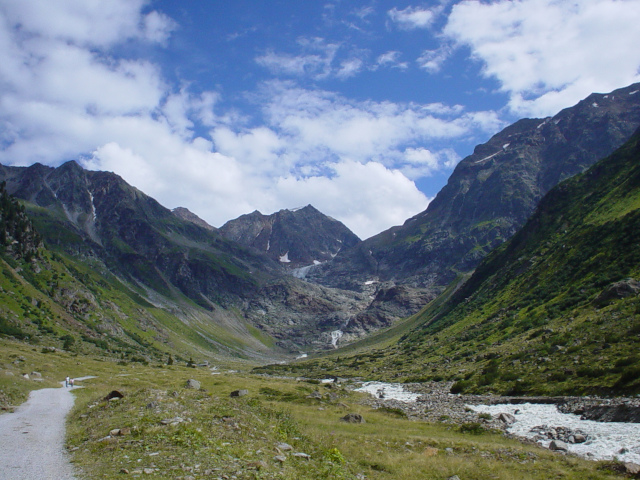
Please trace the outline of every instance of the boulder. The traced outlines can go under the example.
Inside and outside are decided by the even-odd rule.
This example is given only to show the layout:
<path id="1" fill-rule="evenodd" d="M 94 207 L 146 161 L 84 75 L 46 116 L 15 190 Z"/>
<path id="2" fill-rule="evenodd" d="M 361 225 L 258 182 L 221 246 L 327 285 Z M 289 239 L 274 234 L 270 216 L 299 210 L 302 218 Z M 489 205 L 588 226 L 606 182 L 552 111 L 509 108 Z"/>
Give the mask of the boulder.
<path id="1" fill-rule="evenodd" d="M 632 475 L 636 475 L 640 474 L 640 465 L 630 462 L 626 462 L 625 461 L 624 466 L 626 473 Z"/>
<path id="2" fill-rule="evenodd" d="M 564 442 L 560 440 L 554 440 L 550 442 L 549 448 L 550 450 L 555 451 L 568 452 L 568 445 Z"/>
<path id="3" fill-rule="evenodd" d="M 104 397 L 104 400 L 108 401 L 114 399 L 120 399 L 124 397 L 124 396 L 121 392 L 114 390 Z"/>
<path id="4" fill-rule="evenodd" d="M 241 390 L 236 390 L 230 393 L 230 396 L 233 397 L 241 397 L 246 395 L 249 393 L 248 390 L 244 389 L 239 389 Z"/>
<path id="5" fill-rule="evenodd" d="M 354 413 L 350 413 L 339 419 L 342 421 L 350 423 L 366 423 L 364 419 L 360 414 Z"/>
<path id="6" fill-rule="evenodd" d="M 185 388 L 190 389 L 194 389 L 199 390 L 201 385 L 200 382 L 194 379 L 188 379 L 186 383 Z"/>
<path id="7" fill-rule="evenodd" d="M 287 443 L 281 442 L 276 445 L 276 448 L 282 452 L 287 451 L 289 451 L 293 450 L 293 447 Z"/>
<path id="8" fill-rule="evenodd" d="M 508 425 L 510 425 L 516 422 L 516 419 L 514 415 L 507 413 L 503 412 L 498 415 L 498 420 L 499 420 Z"/>

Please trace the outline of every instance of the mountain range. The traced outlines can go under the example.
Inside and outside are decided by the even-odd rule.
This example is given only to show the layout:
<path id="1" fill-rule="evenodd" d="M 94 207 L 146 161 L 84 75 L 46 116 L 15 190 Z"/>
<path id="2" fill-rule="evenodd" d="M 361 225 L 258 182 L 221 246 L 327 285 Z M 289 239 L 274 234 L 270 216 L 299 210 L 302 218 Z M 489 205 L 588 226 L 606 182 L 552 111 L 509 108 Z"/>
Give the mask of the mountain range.
<path id="1" fill-rule="evenodd" d="M 610 156 L 598 162 L 584 173 L 562 182 L 545 195 L 529 220 L 512 238 L 489 254 L 462 285 L 455 285 L 415 316 L 342 351 L 340 358 L 320 359 L 307 364 L 283 366 L 274 371 L 295 374 L 314 372 L 335 375 L 354 375 L 396 381 L 455 381 L 452 392 L 549 395 L 628 395 L 640 392 L 640 260 L 640 138 L 639 128 L 629 141 Z"/>
<path id="2" fill-rule="evenodd" d="M 558 332 L 559 313 L 592 303 L 616 284 L 637 274 L 630 266 L 605 274 L 594 273 L 599 280 L 586 284 L 581 281 L 598 270 L 596 261 L 581 269 L 580 256 L 566 264 L 554 259 L 560 270 L 527 278 L 517 296 L 514 280 L 549 256 L 550 248 L 562 251 L 573 237 L 554 244 L 571 220 L 576 226 L 586 221 L 578 215 L 579 206 L 590 204 L 594 190 L 605 192 L 607 209 L 587 214 L 616 231 L 626 228 L 615 222 L 636 209 L 632 189 L 625 193 L 614 183 L 634 174 L 628 165 L 608 176 L 592 166 L 621 147 L 640 126 L 640 83 L 606 94 L 595 94 L 550 118 L 521 120 L 501 131 L 459 163 L 448 182 L 425 211 L 397 226 L 362 242 L 341 223 L 322 214 L 312 206 L 265 215 L 254 211 L 215 229 L 186 209 L 167 209 L 113 173 L 86 171 L 73 160 L 55 168 L 37 164 L 27 167 L 0 166 L 0 180 L 26 217 L 18 231 L 5 228 L 5 218 L 16 218 L 15 208 L 2 213 L 5 242 L 0 294 L 3 331 L 34 341 L 73 344 L 76 350 L 102 350 L 126 357 L 150 359 L 172 353 L 180 358 L 226 356 L 264 361 L 325 350 L 361 339 L 367 345 L 394 340 L 390 350 L 380 350 L 368 364 L 388 373 L 393 362 L 397 373 L 407 378 L 443 376 L 437 358 L 458 365 L 472 358 L 485 369 L 494 344 L 513 345 L 541 330 L 531 340 L 554 338 L 545 328 Z M 558 213 L 562 221 L 541 215 L 545 205 L 561 205 L 556 192 L 595 176 L 602 181 L 579 187 L 583 200 L 568 213 Z M 485 383 L 472 367 L 469 378 L 460 371 L 448 374 L 464 388 L 481 391 L 488 384 L 507 389 L 525 388 L 507 380 Z M 623 238 L 607 239 L 607 248 L 583 231 L 592 258 L 609 258 L 613 244 Z M 563 337 L 539 355 L 552 357 L 552 347 L 570 349 L 574 340 L 563 327 Z M 23 247 L 16 231 L 37 233 L 36 249 Z M 633 141 L 611 157 L 633 164 Z M 469 339 L 470 315 L 488 327 Z M 497 314 L 488 307 L 496 294 L 503 300 Z M 625 345 L 610 358 L 614 364 L 629 350 Z M 635 244 L 625 235 L 625 247 L 635 259 Z M 536 238 L 522 251 L 512 246 L 525 244 L 523 238 Z M 553 238 L 534 236 L 540 230 Z M 562 272 L 571 272 L 579 277 L 563 277 Z M 542 253 L 532 246 L 548 245 Z M 632 280 L 622 289 L 636 288 Z"/>

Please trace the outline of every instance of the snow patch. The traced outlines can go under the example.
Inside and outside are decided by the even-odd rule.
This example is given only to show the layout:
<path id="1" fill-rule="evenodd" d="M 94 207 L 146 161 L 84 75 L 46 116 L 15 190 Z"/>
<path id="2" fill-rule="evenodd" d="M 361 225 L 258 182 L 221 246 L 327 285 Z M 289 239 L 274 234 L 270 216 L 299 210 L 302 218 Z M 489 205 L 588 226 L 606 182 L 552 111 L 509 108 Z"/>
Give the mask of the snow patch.
<path id="1" fill-rule="evenodd" d="M 592 104 L 593 107 L 597 108 L 599 107 L 598 103 L 594 102 Z"/>
<path id="2" fill-rule="evenodd" d="M 308 356 L 308 354 L 304 353 L 296 357 L 296 359 L 300 359 L 307 358 Z"/>
<path id="3" fill-rule="evenodd" d="M 484 162 L 494 157 L 499 153 L 501 152 L 497 152 L 493 154 L 483 158 L 477 161 L 473 162 L 473 164 L 479 164 Z"/>
<path id="4" fill-rule="evenodd" d="M 371 285 L 379 282 L 376 280 L 368 280 L 370 281 L 366 281 L 365 280 L 364 285 Z"/>
<path id="5" fill-rule="evenodd" d="M 510 143 L 507 143 L 502 146 L 503 150 L 505 150 L 509 147 Z"/>
<path id="6" fill-rule="evenodd" d="M 280 256 L 279 261 L 282 263 L 291 263 L 291 261 L 288 256 L 288 252 L 287 251 L 284 255 Z"/>
<path id="7" fill-rule="evenodd" d="M 640 90 L 637 90 L 630 92 L 629 95 L 634 95 L 640 91 Z"/>

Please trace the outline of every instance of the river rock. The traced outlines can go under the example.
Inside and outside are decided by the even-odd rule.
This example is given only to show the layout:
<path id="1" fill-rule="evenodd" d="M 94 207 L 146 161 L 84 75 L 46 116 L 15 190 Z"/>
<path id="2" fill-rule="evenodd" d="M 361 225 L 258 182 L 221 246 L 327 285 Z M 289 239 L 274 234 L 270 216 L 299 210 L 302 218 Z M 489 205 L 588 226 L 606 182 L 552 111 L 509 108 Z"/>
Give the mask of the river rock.
<path id="1" fill-rule="evenodd" d="M 508 425 L 510 425 L 516 422 L 516 419 L 514 415 L 507 413 L 503 412 L 498 415 L 498 420 L 499 420 Z"/>
<path id="2" fill-rule="evenodd" d="M 568 452 L 568 445 L 564 442 L 560 440 L 552 440 L 549 446 L 549 449 L 553 451 L 557 451 Z"/>
<path id="3" fill-rule="evenodd" d="M 627 474 L 636 475 L 640 474 L 640 465 L 630 462 L 625 462 L 624 464 L 625 470 Z"/>

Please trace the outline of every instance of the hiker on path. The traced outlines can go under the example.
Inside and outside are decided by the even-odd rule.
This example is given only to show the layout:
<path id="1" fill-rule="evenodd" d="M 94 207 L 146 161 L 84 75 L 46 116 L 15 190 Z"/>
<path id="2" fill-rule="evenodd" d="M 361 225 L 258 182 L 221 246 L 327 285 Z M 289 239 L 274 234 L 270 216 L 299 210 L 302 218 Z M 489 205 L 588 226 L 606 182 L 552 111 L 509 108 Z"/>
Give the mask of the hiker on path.
<path id="1" fill-rule="evenodd" d="M 65 380 L 65 387 L 69 387 L 70 379 L 68 375 Z"/>

